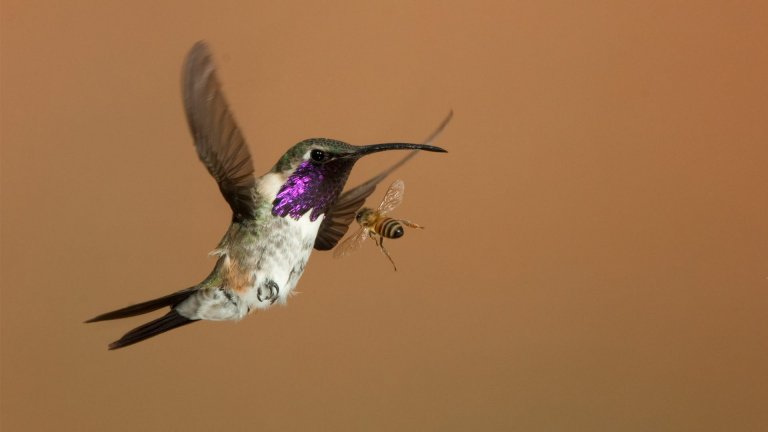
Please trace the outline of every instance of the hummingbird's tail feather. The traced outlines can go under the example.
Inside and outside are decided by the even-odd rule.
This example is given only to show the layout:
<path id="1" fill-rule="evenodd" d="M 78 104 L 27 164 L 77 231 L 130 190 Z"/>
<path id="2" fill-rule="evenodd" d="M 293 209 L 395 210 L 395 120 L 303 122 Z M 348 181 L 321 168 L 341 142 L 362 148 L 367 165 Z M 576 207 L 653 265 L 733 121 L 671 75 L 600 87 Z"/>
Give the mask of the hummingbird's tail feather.
<path id="1" fill-rule="evenodd" d="M 139 315 L 154 311 L 167 306 L 173 307 L 191 295 L 198 288 L 194 286 L 162 297 L 126 307 L 113 311 L 102 314 L 86 321 L 87 323 L 125 318 Z"/>
<path id="2" fill-rule="evenodd" d="M 124 335 L 118 340 L 109 345 L 109 350 L 117 349 L 134 344 L 178 327 L 197 321 L 184 317 L 174 310 L 172 310 L 165 315 L 155 320 L 149 322 L 130 331 Z"/>

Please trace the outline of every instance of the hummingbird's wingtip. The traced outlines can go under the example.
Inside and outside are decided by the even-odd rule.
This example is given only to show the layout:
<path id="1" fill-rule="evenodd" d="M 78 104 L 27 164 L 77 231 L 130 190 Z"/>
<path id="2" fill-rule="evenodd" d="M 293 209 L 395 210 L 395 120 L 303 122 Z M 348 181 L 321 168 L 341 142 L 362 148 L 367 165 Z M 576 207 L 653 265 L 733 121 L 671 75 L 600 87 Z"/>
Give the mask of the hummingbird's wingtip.
<path id="1" fill-rule="evenodd" d="M 190 51 L 204 50 L 208 50 L 209 48 L 207 41 L 203 39 L 200 39 L 194 43 Z"/>

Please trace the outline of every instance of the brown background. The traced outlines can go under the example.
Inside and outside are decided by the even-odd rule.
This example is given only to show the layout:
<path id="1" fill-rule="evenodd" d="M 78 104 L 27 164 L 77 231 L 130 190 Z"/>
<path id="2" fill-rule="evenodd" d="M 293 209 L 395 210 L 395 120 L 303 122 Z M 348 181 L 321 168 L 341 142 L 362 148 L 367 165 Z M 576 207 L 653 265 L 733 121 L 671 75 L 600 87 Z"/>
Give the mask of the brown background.
<path id="1" fill-rule="evenodd" d="M 768 390 L 768 122 L 768 8 L 765 2 L 600 2 L 380 2 L 147 2 L 141 7 L 118 2 L 3 2 L 2 16 L 2 430 L 510 430 L 531 431 L 766 430 Z M 228 208 L 193 151 L 180 102 L 180 66 L 186 52 L 198 38 L 211 42 L 232 107 L 247 137 L 259 173 L 267 171 L 287 147 L 308 136 L 329 136 L 357 144 L 423 139 L 452 107 L 456 117 L 438 143 L 451 151 L 448 155 L 422 154 L 396 174 L 407 183 L 407 198 L 397 213 L 429 227 L 389 245 L 401 271 L 395 273 L 373 245 L 341 261 L 316 252 L 290 304 L 234 323 L 198 323 L 119 352 L 107 352 L 106 344 L 146 319 L 85 325 L 82 321 L 100 312 L 174 291 L 202 280 L 215 262 L 207 256 L 228 225 Z M 359 182 L 400 157 L 383 153 L 358 164 L 351 181 Z"/>

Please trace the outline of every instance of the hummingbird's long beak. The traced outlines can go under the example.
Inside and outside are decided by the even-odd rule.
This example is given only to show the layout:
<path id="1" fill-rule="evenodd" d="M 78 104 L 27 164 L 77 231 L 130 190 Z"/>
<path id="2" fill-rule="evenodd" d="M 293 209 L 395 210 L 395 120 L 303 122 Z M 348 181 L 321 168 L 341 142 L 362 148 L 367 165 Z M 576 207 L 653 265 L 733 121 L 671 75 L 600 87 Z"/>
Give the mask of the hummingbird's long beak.
<path id="1" fill-rule="evenodd" d="M 355 154 L 355 156 L 362 156 L 381 151 L 396 150 L 406 149 L 421 150 L 436 152 L 448 152 L 444 149 L 436 146 L 422 144 L 402 143 L 385 143 L 383 144 L 376 144 L 358 147 L 358 150 Z"/>

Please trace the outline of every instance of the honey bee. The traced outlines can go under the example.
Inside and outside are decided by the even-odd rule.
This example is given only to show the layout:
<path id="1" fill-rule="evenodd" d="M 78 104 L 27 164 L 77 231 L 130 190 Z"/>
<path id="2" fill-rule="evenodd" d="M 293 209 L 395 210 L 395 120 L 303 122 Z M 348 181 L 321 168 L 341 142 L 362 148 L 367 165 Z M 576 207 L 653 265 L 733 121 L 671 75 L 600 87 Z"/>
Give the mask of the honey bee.
<path id="1" fill-rule="evenodd" d="M 334 257 L 338 258 L 359 249 L 365 239 L 369 237 L 374 239 L 377 245 L 390 261 L 396 271 L 396 265 L 383 245 L 384 238 L 395 239 L 402 237 L 405 231 L 403 226 L 422 229 L 425 227 L 404 219 L 394 219 L 385 215 L 400 205 L 403 199 L 405 186 L 403 180 L 395 180 L 386 192 L 383 200 L 376 210 L 365 207 L 356 212 L 356 220 L 360 226 L 359 230 L 344 240 L 334 251 Z"/>

